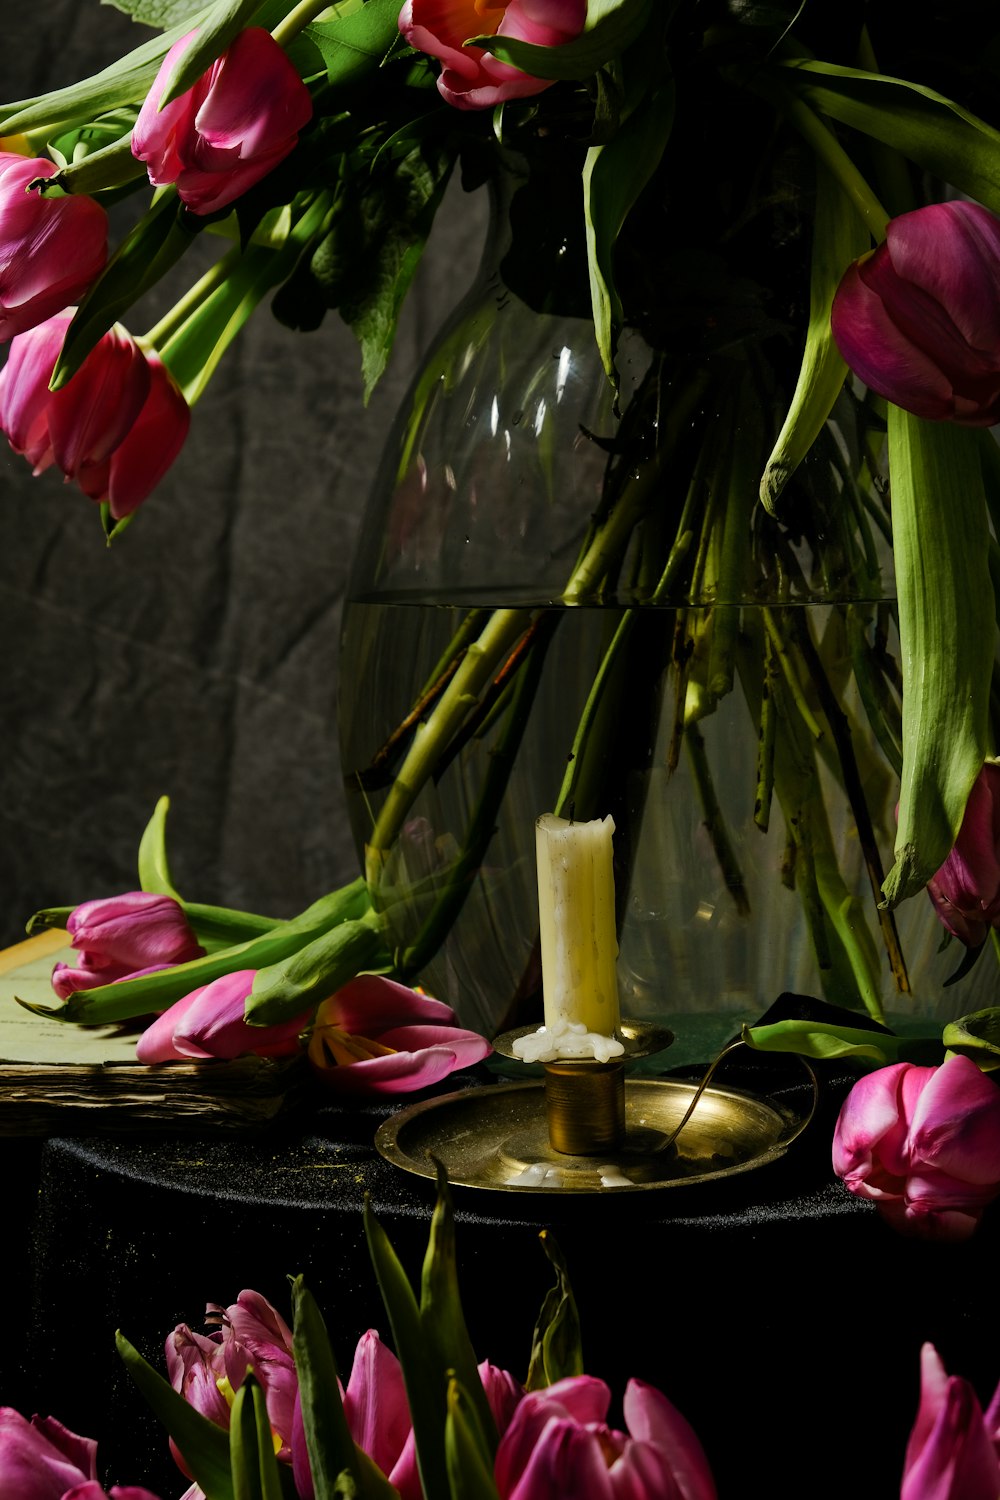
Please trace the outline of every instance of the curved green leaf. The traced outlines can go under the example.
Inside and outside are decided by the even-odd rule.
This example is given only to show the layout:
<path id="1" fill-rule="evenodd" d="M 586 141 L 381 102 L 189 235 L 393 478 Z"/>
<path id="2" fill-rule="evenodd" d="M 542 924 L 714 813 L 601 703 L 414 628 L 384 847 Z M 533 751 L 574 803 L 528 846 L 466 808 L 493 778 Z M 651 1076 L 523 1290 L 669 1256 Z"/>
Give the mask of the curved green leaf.
<path id="1" fill-rule="evenodd" d="M 235 1500 L 230 1464 L 230 1442 L 228 1433 L 207 1419 L 184 1399 L 139 1353 L 119 1331 L 116 1335 L 116 1346 L 130 1376 L 183 1455 L 191 1475 L 201 1487 L 208 1500 Z"/>
<path id="2" fill-rule="evenodd" d="M 178 901 L 181 899 L 171 879 L 167 854 L 165 830 L 170 804 L 169 796 L 164 795 L 158 799 L 153 813 L 141 837 L 138 854 L 138 869 L 140 888 L 144 892 L 167 895 Z"/>
<path id="3" fill-rule="evenodd" d="M 314 44 L 321 55 L 331 84 L 344 87 L 377 70 L 389 52 L 401 40 L 397 22 L 403 0 L 369 0 L 352 13 L 337 16 L 334 20 L 317 22 L 305 28 L 305 36 Z"/>
<path id="4" fill-rule="evenodd" d="M 337 1367 L 324 1321 L 317 1305 L 301 1275 L 292 1281 L 293 1331 L 293 1350 L 301 1397 L 303 1426 L 316 1500 L 333 1500 L 341 1476 L 346 1470 L 357 1487 L 360 1482 L 355 1446 L 349 1431 L 339 1391 Z"/>
<path id="5" fill-rule="evenodd" d="M 968 795 L 987 755 L 988 712 L 996 633 L 988 558 L 990 534 L 976 432 L 947 423 L 930 423 L 889 404 L 888 421 L 892 519 L 903 680 L 903 766 L 894 864 L 882 887 L 889 907 L 920 890 L 946 859 L 960 827 Z"/>
<path id="6" fill-rule="evenodd" d="M 992 1071 L 1000 1068 L 1000 1007 L 991 1007 L 965 1016 L 945 1026 L 942 1033 L 942 1042 L 949 1051 L 970 1057 L 984 1071 Z"/>
<path id="7" fill-rule="evenodd" d="M 782 64 L 785 79 L 814 109 L 899 151 L 927 170 L 1000 214 L 1000 131 L 934 90 L 917 83 L 817 61 L 796 59 Z"/>
<path id="8" fill-rule="evenodd" d="M 804 354 L 791 404 L 760 481 L 760 498 L 765 509 L 774 515 L 781 492 L 821 432 L 842 388 L 848 369 L 834 342 L 830 324 L 831 305 L 839 283 L 850 263 L 869 248 L 869 237 L 858 215 L 828 169 L 817 161 L 816 208 L 813 224 L 809 316 Z"/>
<path id="9" fill-rule="evenodd" d="M 159 103 L 160 109 L 182 95 L 196 83 L 243 29 L 251 23 L 261 6 L 261 0 L 219 0 L 210 9 L 204 19 L 197 22 L 197 34 L 178 60 L 164 84 Z"/>
<path id="10" fill-rule="evenodd" d="M 582 1374 L 584 1370 L 579 1315 L 562 1253 L 548 1230 L 542 1230 L 539 1236 L 544 1251 L 556 1273 L 556 1282 L 544 1298 L 533 1333 L 531 1356 L 525 1386 L 528 1391 L 541 1389 L 561 1379 Z"/>
<path id="11" fill-rule="evenodd" d="M 447 1396 L 447 1413 L 445 1429 L 445 1453 L 449 1485 L 450 1500 L 498 1500 L 498 1492 L 491 1465 L 484 1451 L 483 1436 L 479 1428 L 476 1411 L 467 1391 L 456 1378 L 449 1381 Z"/>
<path id="12" fill-rule="evenodd" d="M 198 236 L 202 226 L 196 216 L 188 214 L 171 188 L 139 221 L 121 243 L 82 301 L 69 327 L 50 382 L 50 389 L 58 390 L 69 381 L 101 338 L 125 312 L 177 262 Z"/>
<path id="13" fill-rule="evenodd" d="M 444 1444 L 445 1388 L 442 1376 L 427 1342 L 419 1308 L 408 1278 L 390 1241 L 372 1211 L 366 1194 L 364 1210 L 364 1221 L 369 1250 L 402 1368 L 413 1426 L 421 1484 L 425 1496 L 446 1497 L 449 1490 Z"/>
<path id="14" fill-rule="evenodd" d="M 615 289 L 613 257 L 618 236 L 629 212 L 658 165 L 670 135 L 674 117 L 675 91 L 672 80 L 649 93 L 625 120 L 611 142 L 588 149 L 583 175 L 588 261 L 594 322 L 599 349 L 607 375 L 617 385 L 614 357 L 615 330 L 621 319 L 621 304 Z"/>
<path id="15" fill-rule="evenodd" d="M 663 0 L 589 0 L 584 28 L 576 38 L 556 46 L 542 46 L 499 35 L 472 37 L 465 45 L 479 47 L 533 76 L 553 80 L 582 79 L 590 76 L 606 63 L 619 56 L 641 34 L 654 4 Z"/>

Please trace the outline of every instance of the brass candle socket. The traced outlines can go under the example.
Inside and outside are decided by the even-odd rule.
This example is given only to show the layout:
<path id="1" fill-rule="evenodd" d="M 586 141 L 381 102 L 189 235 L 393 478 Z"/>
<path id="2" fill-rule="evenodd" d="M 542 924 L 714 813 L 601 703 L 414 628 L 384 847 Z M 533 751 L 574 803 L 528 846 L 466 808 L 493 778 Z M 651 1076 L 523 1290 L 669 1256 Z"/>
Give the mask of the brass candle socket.
<path id="1" fill-rule="evenodd" d="M 670 1045 L 674 1034 L 665 1027 L 623 1020 L 616 1033 L 625 1050 L 623 1055 L 605 1063 L 590 1059 L 561 1058 L 541 1063 L 545 1073 L 545 1100 L 549 1142 L 554 1151 L 571 1156 L 609 1156 L 620 1151 L 625 1141 L 625 1062 L 656 1053 Z M 516 1058 L 513 1042 L 536 1031 L 538 1027 L 524 1027 L 504 1033 L 494 1040 L 494 1049 L 506 1057 Z"/>

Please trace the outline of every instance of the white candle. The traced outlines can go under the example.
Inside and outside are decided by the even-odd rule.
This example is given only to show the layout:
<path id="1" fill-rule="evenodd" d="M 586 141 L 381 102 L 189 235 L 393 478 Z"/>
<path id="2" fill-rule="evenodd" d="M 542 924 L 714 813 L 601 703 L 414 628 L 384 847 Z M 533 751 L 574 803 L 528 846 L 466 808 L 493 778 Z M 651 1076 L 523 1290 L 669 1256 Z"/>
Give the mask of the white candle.
<path id="1" fill-rule="evenodd" d="M 535 822 L 545 1031 L 563 1033 L 567 1027 L 609 1038 L 616 1032 L 620 1018 L 616 971 L 617 946 L 612 851 L 613 820 L 610 816 L 579 824 L 546 813 Z"/>

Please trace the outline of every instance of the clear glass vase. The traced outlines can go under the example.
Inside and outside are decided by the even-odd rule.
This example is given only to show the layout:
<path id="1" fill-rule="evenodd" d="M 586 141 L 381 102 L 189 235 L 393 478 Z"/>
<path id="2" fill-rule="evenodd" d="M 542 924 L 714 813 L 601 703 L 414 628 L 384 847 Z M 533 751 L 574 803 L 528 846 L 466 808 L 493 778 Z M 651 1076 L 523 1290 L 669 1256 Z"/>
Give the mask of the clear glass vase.
<path id="1" fill-rule="evenodd" d="M 757 488 L 795 376 L 755 346 L 652 347 L 648 329 L 628 333 L 617 353 L 623 383 L 618 402 L 600 362 L 590 317 L 528 305 L 508 237 L 510 192 L 499 192 L 482 277 L 442 332 L 399 413 L 366 514 L 344 611 L 340 711 L 342 758 L 353 829 L 401 966 L 486 1033 L 541 1014 L 533 824 L 541 813 L 614 817 L 622 1013 L 674 1023 L 698 1011 L 751 1020 L 787 989 L 879 1013 L 948 1017 L 977 1008 L 979 971 L 946 991 L 963 950 L 940 951 L 943 931 L 923 895 L 891 915 L 879 911 L 875 894 L 891 861 L 898 787 L 900 686 L 888 507 L 880 468 L 885 428 L 878 410 L 849 388 L 787 491 L 780 523 L 760 507 Z"/>

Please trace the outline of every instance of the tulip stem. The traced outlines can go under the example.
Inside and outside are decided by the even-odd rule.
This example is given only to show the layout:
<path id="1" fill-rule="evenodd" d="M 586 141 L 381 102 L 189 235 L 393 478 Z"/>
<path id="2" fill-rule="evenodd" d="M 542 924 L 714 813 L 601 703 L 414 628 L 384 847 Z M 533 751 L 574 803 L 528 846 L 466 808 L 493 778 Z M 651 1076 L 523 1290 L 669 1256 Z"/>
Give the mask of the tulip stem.
<path id="1" fill-rule="evenodd" d="M 336 10 L 337 6 L 331 5 L 330 0 L 301 0 L 272 31 L 271 35 L 279 45 L 286 48 L 305 26 L 326 10 Z"/>
<path id="2" fill-rule="evenodd" d="M 880 243 L 886 239 L 886 227 L 890 217 L 868 182 L 832 132 L 803 100 L 795 98 L 782 90 L 777 101 L 789 120 L 834 175 L 865 223 L 876 243 Z"/>
<path id="3" fill-rule="evenodd" d="M 235 247 L 222 256 L 185 294 L 143 337 L 144 343 L 158 350 L 176 334 L 187 320 L 215 290 L 227 281 L 240 255 L 239 249 Z"/>

